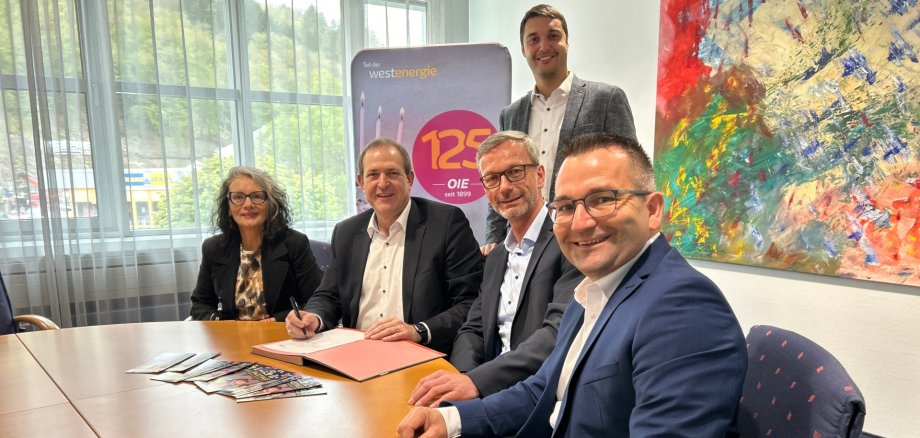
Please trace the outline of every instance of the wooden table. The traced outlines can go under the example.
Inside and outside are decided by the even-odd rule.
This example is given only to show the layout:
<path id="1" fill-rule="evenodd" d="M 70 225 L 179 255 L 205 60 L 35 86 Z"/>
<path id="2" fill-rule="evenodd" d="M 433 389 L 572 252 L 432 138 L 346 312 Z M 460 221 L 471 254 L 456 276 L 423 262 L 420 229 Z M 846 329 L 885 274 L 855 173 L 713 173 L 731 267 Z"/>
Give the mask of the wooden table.
<path id="1" fill-rule="evenodd" d="M 394 436 L 398 421 L 412 408 L 405 403 L 418 380 L 437 370 L 453 370 L 449 363 L 440 359 L 359 383 L 317 368 L 300 366 L 250 354 L 251 345 L 281 340 L 287 337 L 282 323 L 235 322 L 231 321 L 195 322 L 188 321 L 97 326 L 0 336 L 0 430 L 4 436 L 14 430 L 24 432 L 9 435 L 45 435 L 36 432 L 46 430 L 57 436 L 141 437 L 150 436 L 322 436 L 355 437 Z M 151 380 L 148 375 L 128 374 L 124 371 L 166 351 L 183 352 L 221 352 L 219 359 L 257 362 L 315 377 L 329 393 L 324 395 L 241 403 L 220 395 L 208 395 L 189 384 L 172 384 Z"/>
<path id="2" fill-rule="evenodd" d="M 58 388 L 28 351 L 16 335 L 0 336 L 0 436 L 94 436 L 91 430 Z"/>

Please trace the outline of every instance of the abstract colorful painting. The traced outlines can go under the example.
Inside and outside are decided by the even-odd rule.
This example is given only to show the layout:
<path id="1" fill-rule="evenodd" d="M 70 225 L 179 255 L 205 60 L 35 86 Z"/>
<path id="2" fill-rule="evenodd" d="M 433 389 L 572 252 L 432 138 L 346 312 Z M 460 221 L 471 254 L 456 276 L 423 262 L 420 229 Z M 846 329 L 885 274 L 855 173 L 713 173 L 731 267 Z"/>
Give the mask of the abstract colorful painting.
<path id="1" fill-rule="evenodd" d="M 655 171 L 665 202 L 663 233 L 687 257 L 837 276 L 920 286 L 920 29 L 920 8 L 915 0 L 662 0 L 656 110 Z"/>

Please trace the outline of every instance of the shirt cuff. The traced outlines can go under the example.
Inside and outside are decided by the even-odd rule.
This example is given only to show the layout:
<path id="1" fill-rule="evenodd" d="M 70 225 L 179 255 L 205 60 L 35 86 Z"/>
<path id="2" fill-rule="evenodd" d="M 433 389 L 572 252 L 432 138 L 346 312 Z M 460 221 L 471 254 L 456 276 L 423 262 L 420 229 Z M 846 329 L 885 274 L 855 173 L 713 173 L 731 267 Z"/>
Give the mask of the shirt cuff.
<path id="1" fill-rule="evenodd" d="M 324 330 L 324 324 L 323 320 L 320 316 L 316 314 L 311 312 L 306 312 L 311 315 L 315 316 L 319 322 L 319 324 L 317 328 L 316 333 L 318 333 Z"/>
<path id="2" fill-rule="evenodd" d="M 455 406 L 448 406 L 434 409 L 439 412 L 445 420 L 447 431 L 447 436 L 450 438 L 455 438 L 460 437 L 462 432 L 461 427 L 461 421 L 459 411 Z"/>

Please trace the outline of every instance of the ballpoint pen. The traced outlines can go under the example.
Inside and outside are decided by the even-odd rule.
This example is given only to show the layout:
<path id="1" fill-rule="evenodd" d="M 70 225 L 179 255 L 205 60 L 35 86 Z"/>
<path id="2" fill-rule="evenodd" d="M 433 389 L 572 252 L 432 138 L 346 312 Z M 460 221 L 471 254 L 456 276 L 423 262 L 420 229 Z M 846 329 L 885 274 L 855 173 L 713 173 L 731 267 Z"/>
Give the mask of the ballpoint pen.
<path id="1" fill-rule="evenodd" d="M 299 321 L 303 322 L 303 321 L 299 314 L 300 308 L 296 300 L 292 295 L 290 298 L 291 305 L 296 317 Z M 306 337 L 307 332 L 305 326 L 302 330 L 305 337 Z"/>

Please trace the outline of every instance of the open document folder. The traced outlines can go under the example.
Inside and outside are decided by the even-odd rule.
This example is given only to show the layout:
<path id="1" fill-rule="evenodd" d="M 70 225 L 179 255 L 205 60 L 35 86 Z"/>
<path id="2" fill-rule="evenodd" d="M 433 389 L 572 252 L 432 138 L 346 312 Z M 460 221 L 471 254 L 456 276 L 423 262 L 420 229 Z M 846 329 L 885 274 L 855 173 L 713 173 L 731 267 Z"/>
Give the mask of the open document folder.
<path id="1" fill-rule="evenodd" d="M 325 366 L 357 381 L 363 381 L 401 369 L 445 356 L 445 354 L 409 341 L 386 342 L 377 340 L 365 340 L 363 331 L 343 328 L 338 328 L 319 333 L 309 340 L 296 340 L 292 339 L 276 342 L 256 345 L 252 347 L 252 353 L 296 364 L 305 365 L 312 362 Z"/>

